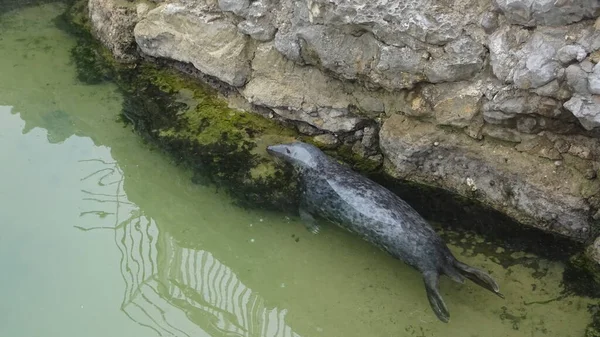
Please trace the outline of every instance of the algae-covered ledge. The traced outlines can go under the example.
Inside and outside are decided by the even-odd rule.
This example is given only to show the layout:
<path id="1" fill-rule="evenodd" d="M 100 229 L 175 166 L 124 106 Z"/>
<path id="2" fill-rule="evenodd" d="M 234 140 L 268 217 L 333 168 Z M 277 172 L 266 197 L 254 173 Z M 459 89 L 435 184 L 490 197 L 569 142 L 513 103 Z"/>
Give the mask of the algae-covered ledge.
<path id="1" fill-rule="evenodd" d="M 360 73 L 353 73 L 345 59 L 331 59 L 310 30 L 296 32 L 300 45 L 284 44 L 290 37 L 265 24 L 250 30 L 250 19 L 241 20 L 249 11 L 261 9 L 225 10 L 215 1 L 154 3 L 110 0 L 81 0 L 75 2 L 66 15 L 73 31 L 82 37 L 73 52 L 82 80 L 92 83 L 111 78 L 126 93 L 122 116 L 143 136 L 194 169 L 196 183 L 211 183 L 228 192 L 239 205 L 293 211 L 296 201 L 293 173 L 286 167 L 275 165 L 263 150 L 269 144 L 299 139 L 314 143 L 365 174 L 384 175 L 393 182 L 418 186 L 412 191 L 446 191 L 455 198 L 500 212 L 526 225 L 579 242 L 591 242 L 598 235 L 600 214 L 600 181 L 597 177 L 600 157 L 600 145 L 597 129 L 586 130 L 567 110 L 560 107 L 558 99 L 513 88 L 498 89 L 492 74 L 476 67 L 464 69 L 474 72 L 469 80 L 446 74 L 434 84 L 422 82 L 422 75 L 407 76 L 403 66 L 391 64 L 371 72 L 371 65 L 359 63 Z M 340 55 L 351 53 L 360 59 L 366 55 L 363 43 L 376 48 L 372 57 L 384 57 L 381 51 L 407 53 L 371 42 L 364 31 L 337 31 L 364 39 L 342 38 L 330 32 L 321 33 L 341 50 Z M 590 49 L 600 33 L 583 19 L 585 37 Z M 591 245 L 586 254 L 591 262 L 597 251 Z M 476 53 L 471 61 L 461 60 L 465 65 L 487 55 Z M 597 63 L 594 52 L 586 53 L 586 60 Z M 588 269 L 598 266 L 595 262 L 575 265 Z M 472 48 L 472 42 L 464 40 L 460 48 Z M 284 0 L 281 11 L 289 10 Z M 261 0 L 252 6 L 264 5 Z"/>

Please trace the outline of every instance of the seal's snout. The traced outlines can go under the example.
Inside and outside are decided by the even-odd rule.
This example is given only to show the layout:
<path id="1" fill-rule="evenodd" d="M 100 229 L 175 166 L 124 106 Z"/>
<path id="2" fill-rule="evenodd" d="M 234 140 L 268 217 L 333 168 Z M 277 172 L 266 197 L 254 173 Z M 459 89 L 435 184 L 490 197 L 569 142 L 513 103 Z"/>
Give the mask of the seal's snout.
<path id="1" fill-rule="evenodd" d="M 284 144 L 278 144 L 276 145 L 271 145 L 266 148 L 267 153 L 275 157 L 282 158 L 284 159 L 289 156 L 290 152 L 290 149 Z"/>
<path id="2" fill-rule="evenodd" d="M 281 145 L 271 145 L 266 147 L 268 148 L 266 149 L 268 154 L 276 156 L 283 153 L 283 146 Z"/>

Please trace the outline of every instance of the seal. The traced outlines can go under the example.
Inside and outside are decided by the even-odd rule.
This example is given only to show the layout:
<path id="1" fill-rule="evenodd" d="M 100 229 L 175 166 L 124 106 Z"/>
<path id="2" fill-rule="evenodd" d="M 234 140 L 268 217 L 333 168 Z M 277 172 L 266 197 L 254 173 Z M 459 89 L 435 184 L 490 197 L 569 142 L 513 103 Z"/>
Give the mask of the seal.
<path id="1" fill-rule="evenodd" d="M 457 282 L 463 284 L 466 278 L 503 298 L 497 283 L 490 275 L 479 269 L 466 265 L 455 258 L 441 238 L 424 218 L 413 208 L 398 196 L 382 186 L 354 171 L 349 167 L 339 163 L 314 146 L 303 142 L 269 145 L 266 152 L 291 164 L 299 174 L 301 195 L 299 209 L 299 217 L 314 234 L 320 230 L 315 217 L 324 218 L 355 234 L 416 269 L 422 274 L 427 295 L 431 308 L 440 320 L 447 323 L 451 317 L 438 288 L 440 275 L 445 275 Z"/>

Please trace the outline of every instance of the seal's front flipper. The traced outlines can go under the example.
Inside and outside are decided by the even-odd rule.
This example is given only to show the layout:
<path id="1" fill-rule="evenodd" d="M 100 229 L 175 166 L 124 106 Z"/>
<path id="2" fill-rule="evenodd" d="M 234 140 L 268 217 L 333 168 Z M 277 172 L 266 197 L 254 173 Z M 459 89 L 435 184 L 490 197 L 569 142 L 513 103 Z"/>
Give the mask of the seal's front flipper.
<path id="1" fill-rule="evenodd" d="M 504 296 L 500 293 L 498 284 L 495 281 L 491 276 L 481 270 L 474 268 L 456 260 L 453 265 L 459 270 L 459 272 L 463 275 L 475 283 L 499 296 L 499 297 L 504 298 Z"/>
<path id="2" fill-rule="evenodd" d="M 450 316 L 449 312 L 441 295 L 438 286 L 439 274 L 435 273 L 428 273 L 424 275 L 424 281 L 428 299 L 432 309 L 438 318 L 444 323 L 448 323 Z"/>
<path id="3" fill-rule="evenodd" d="M 315 219 L 307 210 L 302 207 L 300 207 L 299 212 L 300 217 L 302 221 L 306 227 L 310 232 L 314 234 L 318 234 L 320 230 L 320 226 L 317 223 Z"/>

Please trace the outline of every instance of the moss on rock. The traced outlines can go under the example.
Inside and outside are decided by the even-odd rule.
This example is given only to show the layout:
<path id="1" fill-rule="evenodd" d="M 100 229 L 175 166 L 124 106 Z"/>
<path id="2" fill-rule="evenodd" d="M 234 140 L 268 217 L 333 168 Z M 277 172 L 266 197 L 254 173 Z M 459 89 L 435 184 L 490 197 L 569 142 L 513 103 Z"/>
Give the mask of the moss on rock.
<path id="1" fill-rule="evenodd" d="M 215 91 L 184 74 L 154 64 L 144 63 L 129 72 L 128 78 L 121 78 L 121 85 L 124 89 L 125 97 L 123 113 L 127 120 L 131 121 L 139 133 L 156 143 L 179 161 L 191 167 L 201 181 L 208 181 L 227 191 L 239 205 L 277 209 L 289 209 L 296 204 L 295 186 L 288 183 L 293 180 L 291 170 L 284 166 L 275 166 L 264 150 L 268 143 L 286 142 L 295 139 L 295 133 L 275 122 L 258 115 L 230 108 L 223 99 L 219 98 Z"/>
<path id="2" fill-rule="evenodd" d="M 294 208 L 297 202 L 297 193 L 292 171 L 288 166 L 275 165 L 264 149 L 268 144 L 292 141 L 297 134 L 289 128 L 256 114 L 230 108 L 224 99 L 220 98 L 217 92 L 197 79 L 166 66 L 143 61 L 130 65 L 121 64 L 115 61 L 109 51 L 92 38 L 87 14 L 87 0 L 77 0 L 61 18 L 60 25 L 79 37 L 79 43 L 72 51 L 72 58 L 78 70 L 78 78 L 85 83 L 94 84 L 110 79 L 118 85 L 124 96 L 122 119 L 127 123 L 131 123 L 138 133 L 162 149 L 178 162 L 192 169 L 194 173 L 194 181 L 201 183 L 212 183 L 229 194 L 237 205 L 283 210 Z"/>

